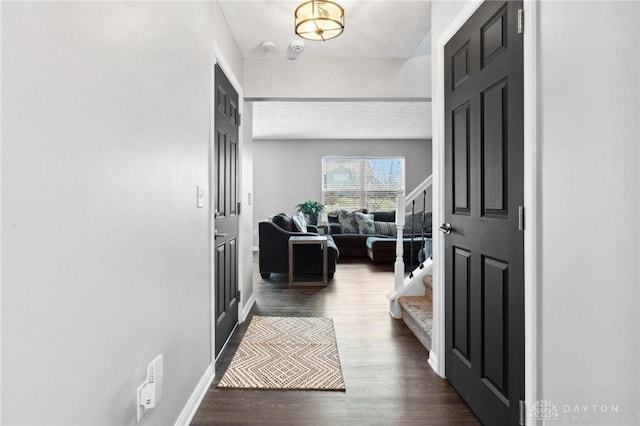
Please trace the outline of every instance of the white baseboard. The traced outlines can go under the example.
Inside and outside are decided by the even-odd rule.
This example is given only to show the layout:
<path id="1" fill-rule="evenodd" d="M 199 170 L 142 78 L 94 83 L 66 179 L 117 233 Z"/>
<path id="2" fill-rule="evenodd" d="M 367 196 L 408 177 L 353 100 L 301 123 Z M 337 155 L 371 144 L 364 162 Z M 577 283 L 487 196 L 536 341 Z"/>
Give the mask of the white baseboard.
<path id="1" fill-rule="evenodd" d="M 429 354 L 428 363 L 435 373 L 438 374 L 438 362 L 437 355 L 432 349 Z"/>
<path id="2" fill-rule="evenodd" d="M 256 301 L 255 293 L 252 293 L 248 301 L 243 305 L 242 310 L 239 317 L 239 323 L 243 323 L 246 319 L 249 313 Z"/>
<path id="3" fill-rule="evenodd" d="M 408 276 L 404 278 L 402 286 L 398 289 L 391 290 L 386 296 L 390 303 L 390 315 L 396 319 L 401 319 L 401 309 L 398 302 L 399 298 L 403 296 L 425 296 L 425 287 L 423 281 L 424 276 L 430 274 L 433 268 L 433 259 L 431 258 L 424 263 L 422 268 L 418 267 L 413 271 L 412 270 L 411 278 Z"/>
<path id="4" fill-rule="evenodd" d="M 215 369 L 213 364 L 210 364 L 205 371 L 202 377 L 194 390 L 175 423 L 175 426 L 189 426 L 210 386 L 213 381 L 215 374 Z"/>

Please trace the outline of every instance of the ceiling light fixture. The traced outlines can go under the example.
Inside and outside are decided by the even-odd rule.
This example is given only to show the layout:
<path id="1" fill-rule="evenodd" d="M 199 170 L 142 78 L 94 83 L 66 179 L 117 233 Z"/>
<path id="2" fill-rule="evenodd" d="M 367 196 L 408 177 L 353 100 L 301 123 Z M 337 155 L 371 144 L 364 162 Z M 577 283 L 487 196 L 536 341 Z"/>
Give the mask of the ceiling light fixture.
<path id="1" fill-rule="evenodd" d="M 325 0 L 312 0 L 303 3 L 298 6 L 295 11 L 295 33 L 299 36 L 308 40 L 325 41 L 339 36 L 344 31 L 344 9 L 338 4 L 334 2 Z"/>

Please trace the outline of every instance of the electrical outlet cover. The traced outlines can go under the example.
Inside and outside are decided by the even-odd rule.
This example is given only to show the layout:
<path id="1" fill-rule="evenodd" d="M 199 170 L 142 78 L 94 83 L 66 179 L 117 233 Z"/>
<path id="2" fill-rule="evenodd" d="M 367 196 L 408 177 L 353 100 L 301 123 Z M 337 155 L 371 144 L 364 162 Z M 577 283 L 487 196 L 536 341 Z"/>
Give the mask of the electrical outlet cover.
<path id="1" fill-rule="evenodd" d="M 147 383 L 146 379 L 137 389 L 136 395 L 137 397 L 137 401 L 136 405 L 137 409 L 137 422 L 139 422 L 142 418 L 147 410 L 146 410 L 144 406 L 143 395 L 143 391 L 147 384 Z"/>
<path id="2" fill-rule="evenodd" d="M 153 368 L 155 375 L 154 380 L 155 378 L 155 402 L 156 404 L 161 400 L 163 387 L 163 355 L 161 354 L 156 356 L 150 365 L 153 364 L 155 368 Z"/>
<path id="3" fill-rule="evenodd" d="M 162 396 L 163 378 L 163 355 L 161 354 L 153 359 L 151 363 L 147 367 L 147 372 L 145 381 L 137 388 L 137 421 L 139 422 L 148 410 L 155 406 L 160 400 Z"/>

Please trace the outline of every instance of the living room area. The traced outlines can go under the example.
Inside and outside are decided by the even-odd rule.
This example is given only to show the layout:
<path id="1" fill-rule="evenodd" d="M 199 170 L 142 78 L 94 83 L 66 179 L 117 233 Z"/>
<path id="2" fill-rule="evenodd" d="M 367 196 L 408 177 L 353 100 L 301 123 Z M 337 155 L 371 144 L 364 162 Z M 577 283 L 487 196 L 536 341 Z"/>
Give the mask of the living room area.
<path id="1" fill-rule="evenodd" d="M 305 57 L 307 51 L 285 62 L 277 59 L 283 52 L 255 54 L 256 58 L 246 58 L 244 67 L 245 89 L 243 106 L 245 131 L 242 177 L 242 199 L 250 204 L 251 245 L 253 249 L 253 280 L 250 288 L 244 279 L 243 306 L 260 306 L 260 299 L 272 293 L 279 294 L 306 272 L 313 272 L 312 281 L 319 281 L 327 287 L 292 288 L 302 299 L 307 292 L 334 294 L 343 286 L 356 285 L 355 292 L 370 293 L 389 321 L 390 303 L 386 295 L 397 287 L 397 220 L 404 222 L 403 257 L 400 281 L 419 263 L 419 253 L 431 236 L 422 231 L 422 223 L 431 219 L 432 187 L 425 184 L 432 174 L 431 83 L 431 40 L 427 26 L 414 34 L 415 44 L 396 59 L 377 59 L 362 52 L 362 57 L 341 58 L 332 51 L 337 45 L 323 44 L 319 57 Z M 327 238 L 328 265 L 325 279 L 321 255 L 312 256 L 313 262 L 293 253 L 317 247 L 298 247 L 289 250 L 292 236 L 300 231 L 290 221 L 304 201 L 314 201 L 324 205 L 316 228 L 308 229 Z M 365 214 L 373 223 L 384 222 L 390 232 L 370 234 L 359 223 L 349 229 L 338 217 L 339 209 L 352 213 L 351 220 L 355 220 L 355 210 Z M 432 302 L 426 299 L 417 309 L 430 325 Z M 418 188 L 417 196 L 397 209 L 398 194 L 407 195 Z M 356 309 L 359 301 L 349 298 L 340 303 L 347 308 Z M 313 85 L 295 75 L 333 76 L 314 79 Z M 305 310 L 300 306 L 291 306 L 290 311 L 300 314 Z M 282 216 L 287 224 L 273 224 Z M 429 284 L 421 281 L 424 296 Z M 430 342 L 423 343 L 427 358 Z M 319 49 L 320 45 L 313 44 L 308 49 Z M 249 226 L 245 217 L 242 228 Z M 391 320 L 403 327 L 402 321 Z"/>
<path id="2" fill-rule="evenodd" d="M 299 204 L 311 199 L 324 205 L 318 221 L 324 233 L 330 219 L 340 209 L 350 210 L 367 209 L 371 211 L 395 211 L 398 188 L 409 193 L 431 175 L 432 162 L 431 155 L 430 103 L 425 101 L 403 102 L 396 101 L 384 102 L 317 102 L 255 102 L 253 106 L 254 133 L 253 140 L 253 246 L 256 251 L 259 245 L 259 222 L 282 212 L 294 216 Z M 424 204 L 422 197 L 417 201 L 416 211 L 431 211 L 431 189 L 428 188 Z M 274 137 L 267 127 L 276 113 L 280 116 L 289 113 L 278 122 L 278 135 Z M 327 177 L 341 169 L 344 176 L 334 177 L 335 183 L 329 182 Z M 293 123 L 285 128 L 279 124 L 286 122 Z M 358 167 L 367 167 L 371 170 L 361 172 Z M 367 253 L 363 243 L 361 253 Z M 338 177 L 346 182 L 337 182 Z M 350 231 L 358 233 L 358 228 Z"/>
<path id="3" fill-rule="evenodd" d="M 403 217 L 403 277 L 431 256 L 431 232 L 432 191 L 429 182 L 432 165 L 430 102 L 425 100 L 353 101 L 316 101 L 311 102 L 299 101 L 255 101 L 248 109 L 252 112 L 253 130 L 252 146 L 253 164 L 253 212 L 254 290 L 257 294 L 282 284 L 308 280 L 330 286 L 343 285 L 343 273 L 359 284 L 362 292 L 376 291 L 380 306 L 389 305 L 385 295 L 394 288 L 394 270 L 397 257 L 397 218 Z M 313 238 L 313 232 L 327 239 L 328 278 L 323 278 L 322 257 L 315 247 L 292 247 L 293 239 Z M 431 300 L 422 296 L 420 304 L 412 308 L 424 323 L 416 335 L 425 335 L 421 340 L 426 349 L 430 349 Z M 322 208 L 316 222 L 302 229 L 295 222 L 296 211 L 300 215 L 300 204 L 306 201 L 319 204 Z M 381 289 L 366 283 L 371 274 L 378 274 L 386 286 Z M 430 275 L 428 271 L 423 283 L 429 296 Z M 417 196 L 404 202 L 404 195 L 414 191 Z M 397 207 L 399 191 L 403 196 L 399 213 Z M 357 270 L 362 277 L 354 276 Z"/>
<path id="4" fill-rule="evenodd" d="M 327 205 L 320 219 L 320 233 L 329 234 L 329 213 L 343 207 L 353 211 L 367 205 L 335 206 L 323 198 L 323 159 L 331 157 L 345 160 L 398 159 L 404 163 L 401 189 L 407 194 L 423 183 L 432 174 L 431 123 L 431 38 L 429 34 L 428 9 L 415 4 L 415 14 L 426 14 L 411 34 L 411 40 L 379 46 L 376 52 L 363 50 L 356 52 L 338 38 L 330 43 L 304 43 L 304 51 L 292 53 L 288 39 L 274 40 L 275 50 L 248 37 L 237 42 L 244 51 L 242 107 L 243 137 L 240 143 L 242 185 L 240 189 L 244 215 L 240 216 L 240 227 L 243 231 L 241 284 L 240 319 L 245 318 L 255 300 L 256 290 L 264 278 L 252 281 L 248 278 L 258 272 L 270 275 L 265 282 L 281 278 L 273 273 L 287 275 L 289 263 L 286 245 L 278 251 L 279 270 L 260 271 L 259 263 L 255 264 L 256 271 L 251 271 L 246 260 L 255 256 L 260 244 L 260 223 L 283 213 L 290 217 L 294 215 L 298 204 L 310 199 Z M 373 268 L 384 265 L 368 257 L 365 235 L 357 235 L 359 254 L 353 257 L 333 234 L 340 252 L 335 265 L 334 280 L 340 275 L 342 266 L 357 260 L 361 265 Z M 376 243 L 385 248 L 374 252 L 385 254 L 384 267 L 393 269 L 396 253 L 392 238 Z M 422 192 L 416 200 L 416 211 L 432 211 L 431 188 L 427 188 L 424 206 Z M 369 211 L 394 214 L 397 191 L 390 197 L 393 201 Z M 394 289 L 395 273 L 388 281 L 388 287 L 378 293 L 382 305 L 390 306 L 385 294 Z M 244 8 L 236 3 L 224 5 L 232 12 L 238 12 Z M 406 256 L 410 255 L 412 244 L 406 246 Z M 415 242 L 416 259 L 420 242 Z M 422 237 L 415 233 L 416 240 Z"/>

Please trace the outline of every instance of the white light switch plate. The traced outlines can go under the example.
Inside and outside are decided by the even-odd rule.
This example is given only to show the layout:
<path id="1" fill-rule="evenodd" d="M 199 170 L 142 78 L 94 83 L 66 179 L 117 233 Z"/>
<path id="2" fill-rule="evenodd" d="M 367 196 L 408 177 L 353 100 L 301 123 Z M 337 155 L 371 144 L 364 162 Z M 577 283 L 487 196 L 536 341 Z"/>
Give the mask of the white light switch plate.
<path id="1" fill-rule="evenodd" d="M 204 188 L 198 185 L 197 188 L 197 208 L 203 208 L 204 206 Z"/>

